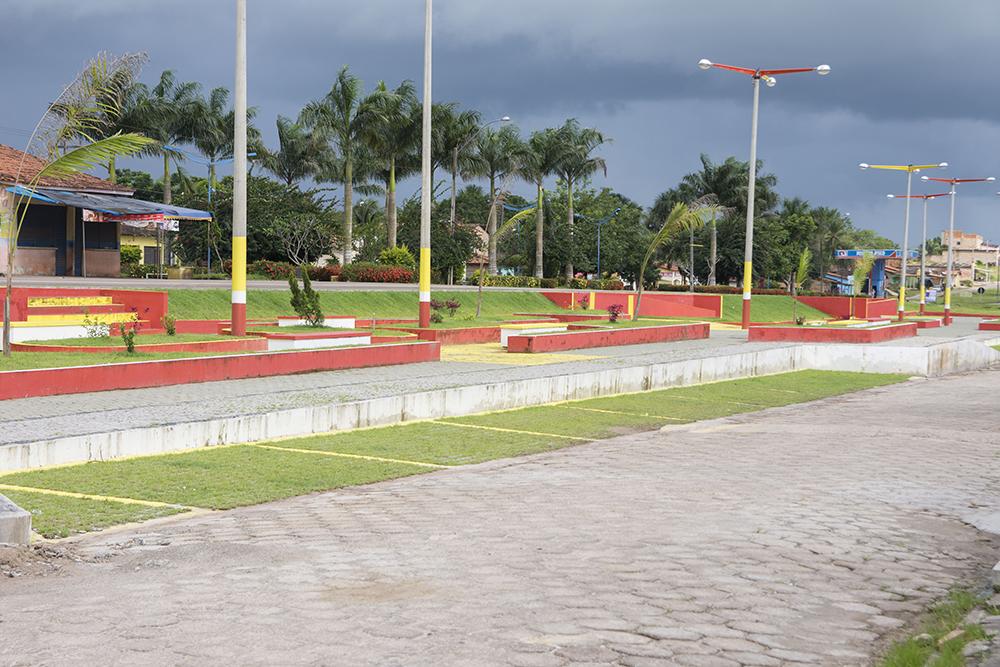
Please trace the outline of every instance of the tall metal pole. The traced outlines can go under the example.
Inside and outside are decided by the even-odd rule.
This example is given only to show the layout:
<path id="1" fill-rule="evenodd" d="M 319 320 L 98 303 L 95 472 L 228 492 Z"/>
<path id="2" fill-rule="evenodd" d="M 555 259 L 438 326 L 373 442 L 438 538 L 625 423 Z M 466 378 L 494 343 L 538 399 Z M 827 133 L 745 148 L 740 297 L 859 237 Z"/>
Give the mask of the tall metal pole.
<path id="1" fill-rule="evenodd" d="M 919 287 L 920 301 L 920 306 L 919 311 L 922 316 L 925 312 L 926 302 L 925 276 L 926 266 L 927 223 L 927 213 L 929 197 L 923 197 L 923 217 L 922 240 L 920 256 L 920 283 Z"/>
<path id="2" fill-rule="evenodd" d="M 753 102 L 749 170 L 745 246 L 742 313 L 741 324 L 744 329 L 749 329 L 751 308 L 754 213 L 756 170 L 757 135 L 758 119 L 760 77 L 756 74 L 753 78 Z"/>
<path id="3" fill-rule="evenodd" d="M 247 226 L 247 82 L 246 59 L 246 0 L 236 0 L 236 56 L 234 96 L 234 145 L 232 263 L 231 332 L 233 336 L 243 336 L 246 332 L 246 266 L 247 248 L 246 244 Z"/>
<path id="4" fill-rule="evenodd" d="M 951 314 L 951 301 L 953 261 L 954 233 L 955 205 L 956 194 L 955 181 L 951 183 L 948 247 L 946 270 L 945 303 L 944 312 L 944 325 L 950 325 L 952 321 Z"/>
<path id="5" fill-rule="evenodd" d="M 422 173 L 419 278 L 419 326 L 426 329 L 430 324 L 430 295 L 431 251 L 430 247 L 431 225 L 431 154 L 432 148 L 431 144 L 432 78 L 432 0 L 425 0 L 424 73 L 423 107 L 422 112 Z"/>
<path id="6" fill-rule="evenodd" d="M 597 279 L 601 281 L 601 272 L 600 267 L 601 261 L 601 230 L 602 224 L 599 222 L 597 226 Z"/>
<path id="7" fill-rule="evenodd" d="M 908 242 L 910 207 L 911 190 L 913 169 L 907 168 L 907 188 L 904 221 L 904 232 L 901 265 L 901 277 L 898 301 L 898 318 L 901 322 L 905 316 L 905 299 L 907 274 Z"/>

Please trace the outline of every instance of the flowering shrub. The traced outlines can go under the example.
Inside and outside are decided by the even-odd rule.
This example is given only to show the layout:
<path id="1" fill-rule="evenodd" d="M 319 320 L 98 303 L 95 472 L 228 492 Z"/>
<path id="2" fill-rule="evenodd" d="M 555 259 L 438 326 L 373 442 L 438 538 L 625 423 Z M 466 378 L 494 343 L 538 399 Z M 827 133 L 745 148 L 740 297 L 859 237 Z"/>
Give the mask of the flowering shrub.
<path id="1" fill-rule="evenodd" d="M 698 293 L 721 294 L 739 294 L 743 292 L 741 287 L 726 285 L 696 285 L 694 291 Z M 754 288 L 753 293 L 759 295 L 789 295 L 789 291 L 785 289 Z M 689 292 L 690 288 L 686 285 L 659 285 L 657 291 L 674 292 Z M 799 290 L 797 296 L 820 296 L 824 294 L 819 292 L 804 290 Z"/>
<path id="2" fill-rule="evenodd" d="M 267 260 L 257 260 L 248 264 L 247 269 L 248 274 L 263 275 L 272 280 L 286 280 L 291 276 L 295 276 L 295 268 L 292 264 L 285 262 L 278 262 Z"/>
<path id="3" fill-rule="evenodd" d="M 449 300 L 445 302 L 445 307 L 448 309 L 450 316 L 454 316 L 461 305 L 459 301 L 453 300 Z"/>
<path id="4" fill-rule="evenodd" d="M 359 282 L 403 283 L 414 282 L 414 270 L 401 266 L 376 264 L 365 262 L 355 262 L 342 267 L 340 274 L 340 281 Z"/>
<path id="5" fill-rule="evenodd" d="M 624 290 L 625 286 L 623 281 L 618 278 L 607 278 L 609 279 L 593 280 L 587 281 L 587 288 L 601 290 Z"/>
<path id="6" fill-rule="evenodd" d="M 519 287 L 536 288 L 542 286 L 543 281 L 535 277 L 529 276 L 495 275 L 486 275 L 483 282 L 484 286 L 497 287 Z M 477 270 L 471 275 L 467 281 L 468 284 L 479 284 L 479 271 Z"/>
<path id="7" fill-rule="evenodd" d="M 569 281 L 568 285 L 570 289 L 584 289 L 588 287 L 588 282 L 585 278 L 579 277 L 574 277 Z"/>
<path id="8" fill-rule="evenodd" d="M 404 244 L 393 248 L 385 248 L 379 253 L 378 260 L 379 264 L 394 266 L 401 266 L 414 271 L 416 264 L 415 259 L 411 251 Z"/>
<path id="9" fill-rule="evenodd" d="M 611 304 L 607 309 L 609 316 L 609 322 L 617 322 L 619 318 L 624 312 L 624 307 L 620 304 Z"/>

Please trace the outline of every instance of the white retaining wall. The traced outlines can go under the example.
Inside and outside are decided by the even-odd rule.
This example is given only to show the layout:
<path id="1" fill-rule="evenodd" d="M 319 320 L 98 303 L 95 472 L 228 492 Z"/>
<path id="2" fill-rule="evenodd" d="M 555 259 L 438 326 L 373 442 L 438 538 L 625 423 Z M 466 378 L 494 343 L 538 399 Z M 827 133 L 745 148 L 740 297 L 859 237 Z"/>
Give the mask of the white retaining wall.
<path id="1" fill-rule="evenodd" d="M 976 341 L 952 341 L 926 347 L 835 345 L 801 345 L 664 363 L 427 391 L 339 404 L 329 404 L 195 422 L 139 428 L 0 446 L 0 472 L 77 462 L 168 452 L 217 445 L 256 441 L 446 417 L 578 399 L 810 369 L 933 376 L 982 368 L 1000 362 L 1000 352 Z"/>

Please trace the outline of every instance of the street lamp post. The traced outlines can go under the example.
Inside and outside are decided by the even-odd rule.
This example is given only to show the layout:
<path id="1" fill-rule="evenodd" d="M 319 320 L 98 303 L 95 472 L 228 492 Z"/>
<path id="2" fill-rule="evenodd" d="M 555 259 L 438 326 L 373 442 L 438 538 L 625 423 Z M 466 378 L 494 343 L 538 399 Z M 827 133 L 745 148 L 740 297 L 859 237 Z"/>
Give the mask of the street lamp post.
<path id="1" fill-rule="evenodd" d="M 244 336 L 246 332 L 246 286 L 247 230 L 247 74 L 246 51 L 246 0 L 236 0 L 236 57 L 234 95 L 234 142 L 232 256 L 231 293 L 231 335 Z"/>
<path id="2" fill-rule="evenodd" d="M 432 82 L 432 0 L 425 0 L 424 67 L 424 81 L 422 117 L 422 170 L 419 272 L 419 326 L 426 329 L 430 324 L 430 283 L 431 261 L 430 236 L 431 230 L 431 178 Z"/>
<path id="3" fill-rule="evenodd" d="M 937 164 L 912 165 L 871 165 L 867 163 L 860 163 L 859 167 L 864 170 L 869 169 L 907 171 L 907 189 L 905 197 L 906 203 L 905 207 L 903 245 L 901 256 L 901 276 L 898 300 L 898 320 L 903 320 L 905 316 L 905 299 L 907 272 L 909 222 L 912 181 L 912 175 L 924 169 L 939 168 L 945 168 L 949 165 L 945 161 Z"/>
<path id="4" fill-rule="evenodd" d="M 603 225 L 609 222 L 621 213 L 621 208 L 619 207 L 610 215 L 602 219 L 597 221 L 596 225 L 597 227 L 597 279 L 601 280 L 601 229 Z"/>
<path id="5" fill-rule="evenodd" d="M 965 179 L 951 178 L 951 179 L 923 176 L 921 180 L 947 183 L 951 185 L 950 195 L 951 199 L 950 205 L 948 247 L 946 273 L 945 300 L 945 309 L 944 324 L 949 326 L 952 322 L 951 309 L 951 296 L 953 281 L 952 277 L 954 252 L 953 248 L 955 243 L 954 236 L 956 185 L 960 183 L 983 182 L 992 182 L 996 179 L 992 177 Z"/>
<path id="6" fill-rule="evenodd" d="M 753 102 L 751 124 L 751 137 L 748 188 L 743 287 L 742 328 L 747 329 L 750 323 L 752 279 L 753 232 L 757 153 L 757 135 L 759 100 L 759 85 L 762 78 L 768 87 L 773 87 L 776 82 L 775 76 L 794 73 L 815 72 L 821 76 L 829 74 L 831 70 L 828 64 L 810 68 L 793 68 L 764 70 L 731 66 L 712 62 L 703 58 L 697 65 L 703 70 L 716 68 L 748 75 L 753 79 Z"/>
<path id="7" fill-rule="evenodd" d="M 919 311 L 921 315 L 925 315 L 926 301 L 926 290 L 925 286 L 926 278 L 926 255 L 927 233 L 927 219 L 928 201 L 945 196 L 950 196 L 950 193 L 937 193 L 939 194 L 921 195 L 913 195 L 907 196 L 890 194 L 886 196 L 891 199 L 898 198 L 914 198 L 923 200 L 923 213 L 922 240 L 920 258 L 920 276 L 919 281 L 920 307 Z"/>

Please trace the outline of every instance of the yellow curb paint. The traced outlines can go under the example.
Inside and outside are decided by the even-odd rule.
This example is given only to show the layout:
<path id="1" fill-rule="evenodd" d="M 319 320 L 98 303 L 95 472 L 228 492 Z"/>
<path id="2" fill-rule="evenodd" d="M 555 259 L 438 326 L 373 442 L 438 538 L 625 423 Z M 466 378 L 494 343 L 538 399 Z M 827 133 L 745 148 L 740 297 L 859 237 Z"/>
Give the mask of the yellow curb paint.
<path id="1" fill-rule="evenodd" d="M 397 459 L 364 455 L 351 454 L 321 450 L 315 450 L 263 445 L 248 445 L 256 448 L 279 451 L 319 455 L 335 457 L 402 464 L 440 469 L 451 467 L 443 465 L 424 462 Z"/>
<path id="2" fill-rule="evenodd" d="M 477 425 L 455 422 L 448 422 L 435 420 L 430 423 L 467 428 L 486 430 L 491 431 L 511 433 L 532 435 L 565 439 L 584 442 L 592 442 L 593 438 L 585 438 L 558 434 L 546 433 L 515 429 Z"/>
<path id="3" fill-rule="evenodd" d="M 204 509 L 175 503 L 170 503 L 155 501 L 151 501 L 120 497 L 88 494 L 41 488 L 36 488 L 5 484 L 0 484 L 0 490 L 17 491 L 51 495 L 81 499 L 139 505 L 148 507 L 167 508 Z"/>
<path id="4" fill-rule="evenodd" d="M 588 408 L 568 405 L 558 406 L 559 407 L 575 410 L 598 413 L 651 418 L 682 422 L 689 421 L 680 418 L 649 414 L 647 413 L 639 413 L 620 411 L 592 408 Z"/>

